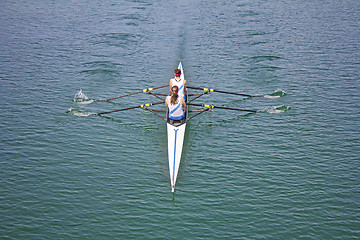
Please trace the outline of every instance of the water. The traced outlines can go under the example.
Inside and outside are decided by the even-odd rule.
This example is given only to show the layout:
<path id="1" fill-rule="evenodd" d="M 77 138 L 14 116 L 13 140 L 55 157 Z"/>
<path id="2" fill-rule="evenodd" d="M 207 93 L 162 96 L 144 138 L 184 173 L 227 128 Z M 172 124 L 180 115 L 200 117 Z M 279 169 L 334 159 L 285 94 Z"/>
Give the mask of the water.
<path id="1" fill-rule="evenodd" d="M 360 239 L 359 124 L 360 49 L 359 44 L 360 2 L 354 0 L 292 1 L 134 1 L 5 1 L 0 2 L 0 82 L 0 104 L 2 112 L 0 119 L 0 239 Z M 281 113 L 264 112 L 253 114 L 216 109 L 202 114 L 189 122 L 175 194 L 171 193 L 167 161 L 166 129 L 164 121 L 152 114 L 138 109 L 98 116 L 79 117 L 71 113 L 101 112 L 158 101 L 150 95 L 142 94 L 120 99 L 112 103 L 96 102 L 80 104 L 72 100 L 80 89 L 91 99 L 104 99 L 167 83 L 179 61 L 183 64 L 188 85 L 252 94 L 271 94 L 279 88 L 287 93 L 282 98 L 254 98 L 250 99 L 213 93 L 195 102 L 256 110 L 280 107 Z"/>

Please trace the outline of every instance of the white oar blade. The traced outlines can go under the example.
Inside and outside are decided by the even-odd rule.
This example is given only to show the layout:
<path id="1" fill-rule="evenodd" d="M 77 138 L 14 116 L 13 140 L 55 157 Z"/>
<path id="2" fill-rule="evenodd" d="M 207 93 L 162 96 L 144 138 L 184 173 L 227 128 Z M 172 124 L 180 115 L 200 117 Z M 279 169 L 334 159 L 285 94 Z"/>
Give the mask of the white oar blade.
<path id="1" fill-rule="evenodd" d="M 95 113 L 87 112 L 85 113 L 73 108 L 71 108 L 66 112 L 68 113 L 75 116 L 83 117 L 87 117 L 91 115 L 98 115 Z"/>

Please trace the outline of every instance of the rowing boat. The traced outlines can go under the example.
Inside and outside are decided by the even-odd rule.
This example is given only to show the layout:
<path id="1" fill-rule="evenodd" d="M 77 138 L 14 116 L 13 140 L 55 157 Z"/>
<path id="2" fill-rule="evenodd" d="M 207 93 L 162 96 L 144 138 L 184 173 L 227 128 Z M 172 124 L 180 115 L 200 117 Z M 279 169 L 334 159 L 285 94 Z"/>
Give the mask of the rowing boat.
<path id="1" fill-rule="evenodd" d="M 185 118 L 179 121 L 170 122 L 168 111 L 166 115 L 167 123 L 167 127 L 168 149 L 168 154 L 169 170 L 171 186 L 172 192 L 174 192 L 180 164 L 185 132 L 187 119 L 188 117 L 188 107 L 186 106 Z M 184 72 L 180 61 L 178 68 L 181 70 L 181 75 L 180 77 L 183 81 L 184 77 Z M 185 98 L 188 99 L 188 97 Z"/>
<path id="2" fill-rule="evenodd" d="M 211 104 L 203 104 L 191 103 L 195 100 L 202 96 L 212 93 L 218 93 L 235 95 L 250 98 L 258 97 L 275 98 L 285 96 L 286 93 L 280 90 L 268 95 L 251 95 L 234 92 L 230 92 L 208 88 L 203 88 L 186 86 L 187 89 L 198 90 L 204 91 L 201 93 L 193 93 L 189 95 L 187 91 L 185 92 L 186 98 L 186 110 L 184 119 L 177 121 L 170 121 L 168 110 L 152 108 L 152 106 L 163 104 L 165 103 L 166 99 L 162 98 L 168 94 L 155 93 L 154 90 L 170 86 L 167 84 L 162 86 L 154 87 L 119 96 L 106 99 L 93 99 L 89 100 L 81 90 L 74 96 L 74 101 L 82 104 L 94 102 L 94 101 L 101 102 L 112 102 L 113 100 L 141 93 L 149 94 L 161 100 L 161 102 L 149 103 L 113 110 L 96 113 L 83 113 L 71 110 L 76 116 L 85 116 L 96 115 L 101 116 L 107 114 L 133 109 L 141 108 L 144 110 L 150 111 L 167 122 L 168 154 L 168 159 L 171 188 L 172 192 L 174 192 L 180 164 L 187 121 L 205 112 L 210 111 L 215 108 L 236 111 L 249 112 L 250 114 L 264 112 L 273 112 L 274 108 L 262 110 L 255 110 L 245 109 L 223 106 L 215 106 Z M 286 106 L 281 106 L 274 110 L 281 112 L 289 110 L 290 108 Z M 184 80 L 184 73 L 181 61 L 177 67 L 182 70 L 180 78 Z M 196 107 L 204 107 L 201 109 L 195 109 L 191 111 L 187 110 L 189 105 Z M 190 116 L 188 112 L 197 112 L 191 116 Z M 165 116 L 158 113 L 160 112 L 166 112 Z M 190 100 L 189 96 L 193 96 Z"/>

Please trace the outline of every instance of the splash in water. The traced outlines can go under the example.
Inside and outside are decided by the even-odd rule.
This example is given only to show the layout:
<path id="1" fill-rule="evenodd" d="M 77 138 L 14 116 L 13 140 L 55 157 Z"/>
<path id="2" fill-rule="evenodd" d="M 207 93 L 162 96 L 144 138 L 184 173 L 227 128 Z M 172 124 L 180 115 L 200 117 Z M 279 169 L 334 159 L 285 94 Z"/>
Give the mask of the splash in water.
<path id="1" fill-rule="evenodd" d="M 84 113 L 76 109 L 72 108 L 71 108 L 66 112 L 69 114 L 76 116 L 83 117 L 87 117 L 91 115 L 97 115 L 96 113 L 92 113 L 90 112 Z"/>
<path id="2" fill-rule="evenodd" d="M 286 95 L 286 92 L 280 89 L 277 89 L 275 92 L 268 95 L 264 95 L 265 98 L 278 98 L 282 97 Z"/>
<path id="3" fill-rule="evenodd" d="M 73 101 L 80 104 L 88 104 L 93 102 L 95 100 L 90 100 L 82 91 L 82 89 L 79 90 L 79 91 L 74 97 Z"/>
<path id="4" fill-rule="evenodd" d="M 287 111 L 291 109 L 289 106 L 281 105 L 283 106 L 274 106 L 266 110 L 266 112 L 271 113 L 276 113 L 274 114 L 281 113 Z"/>

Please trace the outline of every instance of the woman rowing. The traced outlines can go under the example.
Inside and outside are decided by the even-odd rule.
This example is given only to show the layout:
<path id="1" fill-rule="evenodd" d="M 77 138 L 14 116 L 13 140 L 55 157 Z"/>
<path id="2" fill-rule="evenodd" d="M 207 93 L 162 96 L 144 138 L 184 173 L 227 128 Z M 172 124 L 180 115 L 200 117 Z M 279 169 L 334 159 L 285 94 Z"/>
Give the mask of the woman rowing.
<path id="1" fill-rule="evenodd" d="M 170 84 L 169 82 L 170 90 L 171 90 L 173 86 L 177 86 L 179 90 L 178 93 L 179 96 L 183 97 L 186 102 L 186 98 L 184 93 L 186 92 L 186 80 L 181 78 L 181 70 L 179 69 L 175 69 L 174 72 L 175 78 L 170 79 Z"/>
<path id="2" fill-rule="evenodd" d="M 169 118 L 172 122 L 174 121 L 178 121 L 184 119 L 185 115 L 185 113 L 183 109 L 184 107 L 185 109 L 186 105 L 184 98 L 179 96 L 179 89 L 177 86 L 173 86 L 171 89 L 171 91 L 172 95 L 166 97 L 165 105 L 169 108 Z"/>

